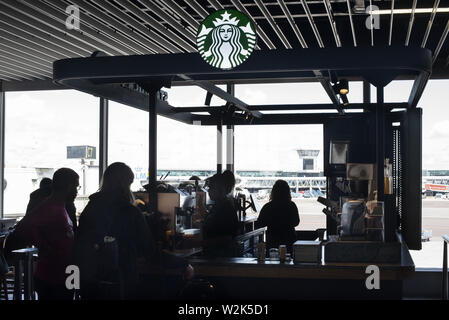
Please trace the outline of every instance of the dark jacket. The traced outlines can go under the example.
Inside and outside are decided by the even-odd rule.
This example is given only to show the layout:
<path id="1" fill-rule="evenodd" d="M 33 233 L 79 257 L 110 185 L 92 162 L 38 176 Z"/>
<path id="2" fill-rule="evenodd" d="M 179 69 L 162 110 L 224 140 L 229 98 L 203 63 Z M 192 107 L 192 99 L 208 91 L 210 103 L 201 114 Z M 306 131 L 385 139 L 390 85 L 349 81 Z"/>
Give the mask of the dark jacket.
<path id="1" fill-rule="evenodd" d="M 259 215 L 256 225 L 256 228 L 267 227 L 267 248 L 276 248 L 280 245 L 286 245 L 290 250 L 292 245 L 296 241 L 295 227 L 299 224 L 300 220 L 297 207 L 295 203 L 291 201 L 284 203 L 275 203 L 272 201 L 264 205 Z"/>
<path id="2" fill-rule="evenodd" d="M 206 216 L 203 223 L 203 240 L 211 240 L 215 238 L 228 236 L 233 238 L 237 235 L 239 226 L 236 210 L 232 202 L 228 197 L 226 199 L 216 202 L 212 207 L 210 211 Z M 227 243 L 222 243 L 215 245 L 204 247 L 204 254 L 207 256 L 234 256 L 234 248 L 232 240 Z"/>
<path id="3" fill-rule="evenodd" d="M 75 261 L 80 268 L 81 280 L 81 290 L 82 298 L 93 299 L 101 298 L 96 291 L 101 276 L 99 266 L 98 246 L 102 244 L 105 236 L 111 236 L 117 240 L 118 248 L 118 260 L 119 274 L 121 275 L 125 291 L 125 298 L 132 298 L 136 290 L 138 281 L 138 266 L 137 262 L 139 257 L 145 257 L 148 261 L 161 264 L 167 267 L 178 268 L 184 268 L 188 265 L 185 260 L 173 257 L 158 250 L 142 212 L 118 194 L 102 192 L 98 192 L 89 197 L 89 202 L 81 214 L 74 249 Z M 83 291 L 83 288 L 92 289 L 93 292 Z"/>
<path id="4" fill-rule="evenodd" d="M 52 192 L 52 190 L 51 186 L 49 187 L 40 188 L 34 191 L 30 194 L 30 198 L 27 207 L 25 216 L 26 215 L 28 215 L 32 210 L 33 209 L 46 198 L 50 196 Z"/>

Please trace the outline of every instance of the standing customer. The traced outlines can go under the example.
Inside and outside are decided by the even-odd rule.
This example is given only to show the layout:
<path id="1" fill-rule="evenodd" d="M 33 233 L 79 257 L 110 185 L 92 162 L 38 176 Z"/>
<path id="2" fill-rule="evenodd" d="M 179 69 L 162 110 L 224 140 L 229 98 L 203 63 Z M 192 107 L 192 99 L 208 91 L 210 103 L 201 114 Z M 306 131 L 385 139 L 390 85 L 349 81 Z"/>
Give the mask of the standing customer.
<path id="1" fill-rule="evenodd" d="M 6 259 L 12 259 L 12 251 L 32 246 L 32 221 L 38 218 L 34 214 L 39 214 L 40 210 L 34 210 L 50 196 L 53 190 L 52 185 L 52 179 L 44 177 L 41 181 L 38 189 L 32 192 L 28 203 L 25 215 L 16 225 L 13 232 L 9 234 L 5 243 L 4 251 Z M 64 204 L 68 215 L 71 220 L 74 233 L 76 235 L 77 228 L 76 209 L 73 200 Z"/>
<path id="2" fill-rule="evenodd" d="M 85 300 L 106 299 L 132 299 L 138 297 L 138 258 L 146 258 L 148 262 L 158 264 L 168 268 L 179 268 L 184 274 L 185 278 L 189 279 L 193 277 L 193 269 L 185 260 L 169 255 L 158 250 L 146 221 L 141 211 L 133 205 L 134 199 L 130 187 L 134 179 L 134 175 L 131 169 L 125 163 L 117 162 L 110 165 L 104 172 L 101 186 L 99 191 L 89 197 L 89 202 L 80 216 L 79 227 L 74 251 L 76 264 L 80 267 L 81 283 L 81 298 Z M 109 291 L 106 284 L 112 284 Z"/>
<path id="3" fill-rule="evenodd" d="M 263 206 L 256 223 L 256 228 L 267 227 L 267 248 L 276 248 L 280 245 L 286 245 L 288 250 L 291 252 L 292 245 L 296 240 L 295 227 L 299 224 L 300 220 L 296 204 L 291 199 L 291 195 L 290 188 L 287 182 L 283 180 L 277 180 L 272 189 L 269 202 Z"/>
<path id="4" fill-rule="evenodd" d="M 30 212 L 41 202 L 46 198 L 50 196 L 52 192 L 52 179 L 45 177 L 40 181 L 39 188 L 31 193 L 29 203 L 28 203 L 25 216 Z"/>
<path id="5" fill-rule="evenodd" d="M 77 191 L 79 186 L 79 177 L 77 173 L 71 169 L 67 168 L 60 168 L 53 174 L 52 194 L 30 212 L 30 226 L 34 245 L 39 249 L 39 257 L 36 268 L 35 275 L 36 290 L 38 293 L 39 300 L 71 300 L 73 297 L 73 292 L 67 289 L 65 285 L 66 276 L 65 271 L 67 266 L 72 264 L 72 252 L 74 237 L 72 222 L 65 208 L 66 203 L 73 202 L 77 195 Z"/>
<path id="6" fill-rule="evenodd" d="M 231 257 L 235 255 L 234 245 L 233 240 L 238 233 L 239 224 L 235 207 L 232 200 L 227 196 L 232 189 L 227 177 L 222 174 L 216 174 L 208 179 L 208 193 L 211 199 L 214 203 L 211 209 L 205 216 L 202 229 L 203 237 L 203 252 L 205 256 L 214 257 Z"/>

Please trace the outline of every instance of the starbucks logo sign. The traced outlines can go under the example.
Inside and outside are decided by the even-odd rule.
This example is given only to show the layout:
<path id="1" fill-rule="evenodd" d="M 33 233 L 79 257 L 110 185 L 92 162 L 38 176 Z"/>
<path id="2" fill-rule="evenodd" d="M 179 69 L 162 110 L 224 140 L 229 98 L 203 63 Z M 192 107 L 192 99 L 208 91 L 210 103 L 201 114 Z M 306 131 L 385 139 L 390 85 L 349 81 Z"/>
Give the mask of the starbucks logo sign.
<path id="1" fill-rule="evenodd" d="M 246 15 L 238 11 L 231 9 L 226 9 L 217 11 L 206 18 L 200 26 L 197 35 L 197 41 L 198 51 L 206 62 L 215 67 L 226 70 L 232 69 L 245 61 L 251 54 L 256 44 L 256 36 L 254 24 Z"/>

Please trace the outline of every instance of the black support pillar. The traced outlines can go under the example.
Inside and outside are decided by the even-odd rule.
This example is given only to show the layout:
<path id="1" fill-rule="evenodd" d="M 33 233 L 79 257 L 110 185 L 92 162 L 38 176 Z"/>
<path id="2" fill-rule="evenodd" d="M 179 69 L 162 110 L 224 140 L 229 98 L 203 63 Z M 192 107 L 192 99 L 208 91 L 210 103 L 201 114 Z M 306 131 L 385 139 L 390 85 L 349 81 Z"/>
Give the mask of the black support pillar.
<path id="1" fill-rule="evenodd" d="M 217 173 L 221 173 L 222 172 L 223 154 L 223 137 L 222 132 L 223 122 L 221 116 L 217 124 Z"/>
<path id="2" fill-rule="evenodd" d="M 0 183 L 1 187 L 0 194 L 0 218 L 4 218 L 4 200 L 5 178 L 5 174 L 4 170 L 5 164 L 5 99 L 5 93 L 3 90 L 2 82 L 0 80 Z"/>
<path id="3" fill-rule="evenodd" d="M 402 218 L 402 226 L 403 236 L 410 250 L 421 250 L 422 246 L 421 238 L 422 224 L 422 109 L 418 108 L 412 108 L 407 111 L 404 125 L 406 164 L 404 170 L 405 197 L 404 202 L 405 206 Z"/>
<path id="4" fill-rule="evenodd" d="M 156 191 L 157 183 L 157 106 L 159 98 L 159 93 L 160 87 L 151 87 L 149 91 L 149 198 L 150 212 L 156 212 L 158 207 L 157 202 L 157 189 Z"/>
<path id="5" fill-rule="evenodd" d="M 106 169 L 108 165 L 108 123 L 109 107 L 108 100 L 100 97 L 100 104 L 99 139 L 99 182 L 101 183 L 102 178 L 103 174 Z"/>
<path id="6" fill-rule="evenodd" d="M 385 142 L 385 136 L 384 132 L 385 128 L 385 119 L 384 96 L 384 87 L 380 86 L 377 89 L 377 94 L 376 117 L 376 166 L 377 170 L 376 174 L 377 180 L 377 192 L 378 201 L 384 201 L 384 176 Z"/>
<path id="7" fill-rule="evenodd" d="M 371 86 L 369 82 L 365 80 L 363 82 L 363 103 L 366 104 L 370 104 L 371 102 Z M 365 112 L 369 111 L 365 106 L 364 108 L 364 112 Z"/>
<path id="8" fill-rule="evenodd" d="M 226 170 L 229 170 L 235 173 L 234 164 L 234 125 L 227 125 L 227 129 L 226 150 Z M 233 84 L 227 84 L 227 92 L 232 95 L 234 96 L 235 94 L 235 85 Z"/>

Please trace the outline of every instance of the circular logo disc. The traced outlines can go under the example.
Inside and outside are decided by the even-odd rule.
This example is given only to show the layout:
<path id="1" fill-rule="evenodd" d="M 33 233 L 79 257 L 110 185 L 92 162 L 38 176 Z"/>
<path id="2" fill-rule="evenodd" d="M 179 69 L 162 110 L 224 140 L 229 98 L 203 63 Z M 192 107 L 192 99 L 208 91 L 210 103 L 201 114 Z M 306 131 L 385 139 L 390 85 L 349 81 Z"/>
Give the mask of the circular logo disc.
<path id="1" fill-rule="evenodd" d="M 230 9 L 224 9 L 215 12 L 207 17 L 200 26 L 197 33 L 197 43 L 198 51 L 206 62 L 213 66 L 224 70 L 228 70 L 234 68 L 244 62 L 252 53 L 256 44 L 256 35 L 254 23 L 244 14 L 236 10 Z"/>

